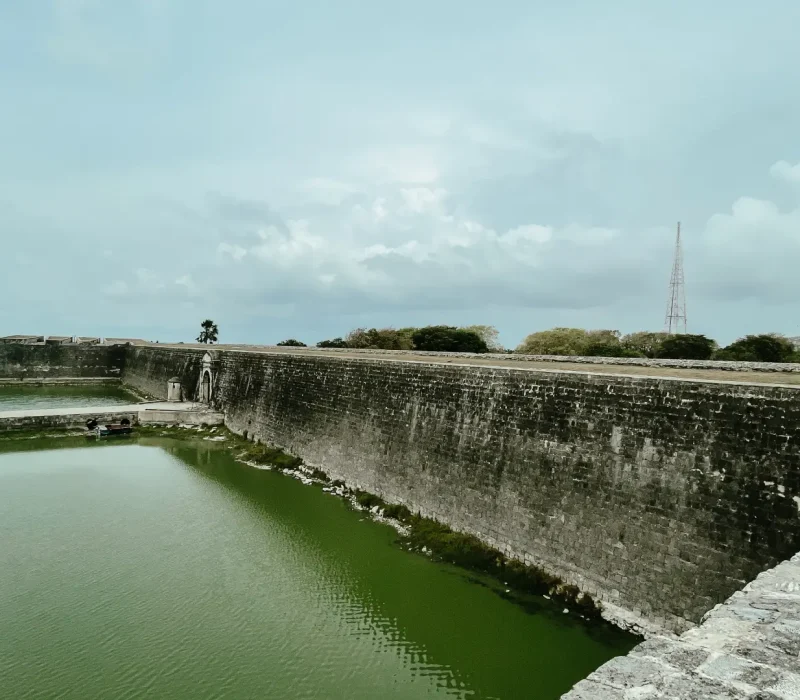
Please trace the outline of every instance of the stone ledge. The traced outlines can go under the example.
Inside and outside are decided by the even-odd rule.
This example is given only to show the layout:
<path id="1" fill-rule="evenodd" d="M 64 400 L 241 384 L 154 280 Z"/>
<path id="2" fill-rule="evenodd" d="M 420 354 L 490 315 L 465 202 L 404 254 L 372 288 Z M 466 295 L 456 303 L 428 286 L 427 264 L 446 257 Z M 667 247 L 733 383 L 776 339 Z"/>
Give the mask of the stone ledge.
<path id="1" fill-rule="evenodd" d="M 663 368 L 698 369 L 738 372 L 800 373 L 800 363 L 776 363 L 670 359 L 624 358 L 585 356 L 535 355 L 508 353 L 489 353 L 423 352 L 411 350 L 395 350 L 340 348 L 290 347 L 282 346 L 225 344 L 212 346 L 197 344 L 153 344 L 146 345 L 146 347 L 194 350 L 200 349 L 216 351 L 230 350 L 246 352 L 273 352 L 288 354 L 391 356 L 398 359 L 409 358 L 444 357 L 490 361 L 494 359 L 506 361 L 628 366 Z"/>
<path id="2" fill-rule="evenodd" d="M 625 657 L 618 657 L 605 664 L 563 696 L 564 700 L 795 700 L 800 697 L 800 554 L 762 574 L 722 604 L 707 613 L 701 625 L 674 639 L 655 637 L 639 645 Z"/>

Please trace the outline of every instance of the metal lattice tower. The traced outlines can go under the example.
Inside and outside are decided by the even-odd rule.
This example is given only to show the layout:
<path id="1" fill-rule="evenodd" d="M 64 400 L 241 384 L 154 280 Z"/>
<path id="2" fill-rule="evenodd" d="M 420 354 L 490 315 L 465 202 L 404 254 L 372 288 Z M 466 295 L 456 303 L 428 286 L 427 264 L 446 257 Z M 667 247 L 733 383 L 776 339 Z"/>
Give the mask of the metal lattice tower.
<path id="1" fill-rule="evenodd" d="M 670 334 L 687 333 L 687 324 L 683 259 L 681 239 L 681 225 L 678 221 L 674 255 L 668 295 L 668 302 L 665 320 L 665 331 Z"/>

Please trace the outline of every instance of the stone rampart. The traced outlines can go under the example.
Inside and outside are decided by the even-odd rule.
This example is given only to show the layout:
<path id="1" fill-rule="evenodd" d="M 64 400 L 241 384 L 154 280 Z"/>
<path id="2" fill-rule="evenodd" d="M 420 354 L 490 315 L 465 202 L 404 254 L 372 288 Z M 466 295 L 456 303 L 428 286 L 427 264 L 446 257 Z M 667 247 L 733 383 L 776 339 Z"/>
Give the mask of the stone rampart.
<path id="1" fill-rule="evenodd" d="M 124 382 L 141 393 L 160 399 L 166 399 L 169 380 L 176 377 L 180 380 L 185 400 L 191 401 L 196 399 L 198 385 L 202 364 L 203 352 L 195 349 L 185 349 L 129 346 L 125 365 Z"/>
<path id="2" fill-rule="evenodd" d="M 609 661 L 563 696 L 564 700 L 629 700 L 633 699 L 692 700 L 785 700 L 800 697 L 800 554 L 762 574 L 724 603 L 707 614 L 700 626 L 687 632 L 677 639 L 654 637 L 639 645 L 629 654 Z"/>
<path id="3" fill-rule="evenodd" d="M 288 450 L 333 476 L 477 536 L 508 554 L 539 565 L 629 616 L 674 631 L 683 631 L 759 573 L 800 550 L 800 393 L 792 388 L 474 366 L 238 351 L 216 351 L 215 404 L 224 410 L 229 428 Z M 125 378 L 137 388 L 155 394 L 172 374 L 185 377 L 186 386 L 196 386 L 202 351 L 131 347 Z"/>
<path id="4" fill-rule="evenodd" d="M 124 346 L 90 346 L 68 345 L 32 345 L 15 343 L 0 345 L 0 379 L 17 380 L 27 380 L 74 378 L 112 378 L 120 376 L 125 362 L 126 350 Z"/>

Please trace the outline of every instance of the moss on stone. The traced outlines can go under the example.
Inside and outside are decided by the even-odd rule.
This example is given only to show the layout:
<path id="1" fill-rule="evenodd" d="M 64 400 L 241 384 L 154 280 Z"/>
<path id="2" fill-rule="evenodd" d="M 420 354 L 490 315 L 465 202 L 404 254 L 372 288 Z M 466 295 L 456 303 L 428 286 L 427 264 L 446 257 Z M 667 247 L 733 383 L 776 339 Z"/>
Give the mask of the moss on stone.
<path id="1" fill-rule="evenodd" d="M 353 494 L 359 506 L 368 509 L 379 506 L 384 517 L 395 519 L 407 526 L 407 533 L 401 537 L 400 543 L 411 550 L 428 553 L 438 560 L 447 562 L 468 570 L 490 575 L 521 593 L 544 595 L 573 608 L 586 618 L 599 618 L 601 610 L 589 594 L 581 592 L 577 586 L 564 584 L 561 579 L 546 572 L 538 567 L 505 557 L 501 552 L 485 544 L 473 535 L 458 532 L 437 521 L 414 514 L 404 505 L 388 504 L 378 496 L 360 489 Z"/>
<path id="2" fill-rule="evenodd" d="M 240 458 L 248 462 L 264 465 L 270 465 L 282 470 L 287 469 L 296 469 L 301 466 L 303 462 L 300 458 L 290 455 L 277 448 L 264 445 L 254 444 L 246 444 L 245 449 L 239 454 Z"/>

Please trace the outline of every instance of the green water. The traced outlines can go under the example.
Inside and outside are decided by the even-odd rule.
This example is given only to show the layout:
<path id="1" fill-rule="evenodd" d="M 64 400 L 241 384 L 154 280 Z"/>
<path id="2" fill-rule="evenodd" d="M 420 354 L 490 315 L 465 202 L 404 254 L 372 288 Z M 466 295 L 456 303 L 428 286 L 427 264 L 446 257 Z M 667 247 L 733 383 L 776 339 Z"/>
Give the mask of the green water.
<path id="1" fill-rule="evenodd" d="M 107 385 L 65 386 L 52 385 L 38 386 L 8 385 L 0 386 L 0 412 L 5 411 L 59 408 L 75 408 L 97 406 L 108 406 L 135 403 L 139 400 L 120 387 Z"/>
<path id="2" fill-rule="evenodd" d="M 591 628 L 540 599 L 523 606 L 506 599 L 504 590 L 394 545 L 395 532 L 356 513 L 343 501 L 279 473 L 256 470 L 236 463 L 219 444 L 143 439 L 68 448 L 76 442 L 36 440 L 11 442 L 0 447 L 0 696 L 11 699 L 118 700 L 140 698 L 173 700 L 320 699 L 330 700 L 454 698 L 555 699 L 606 660 L 631 648 L 634 639 L 609 628 Z"/>

